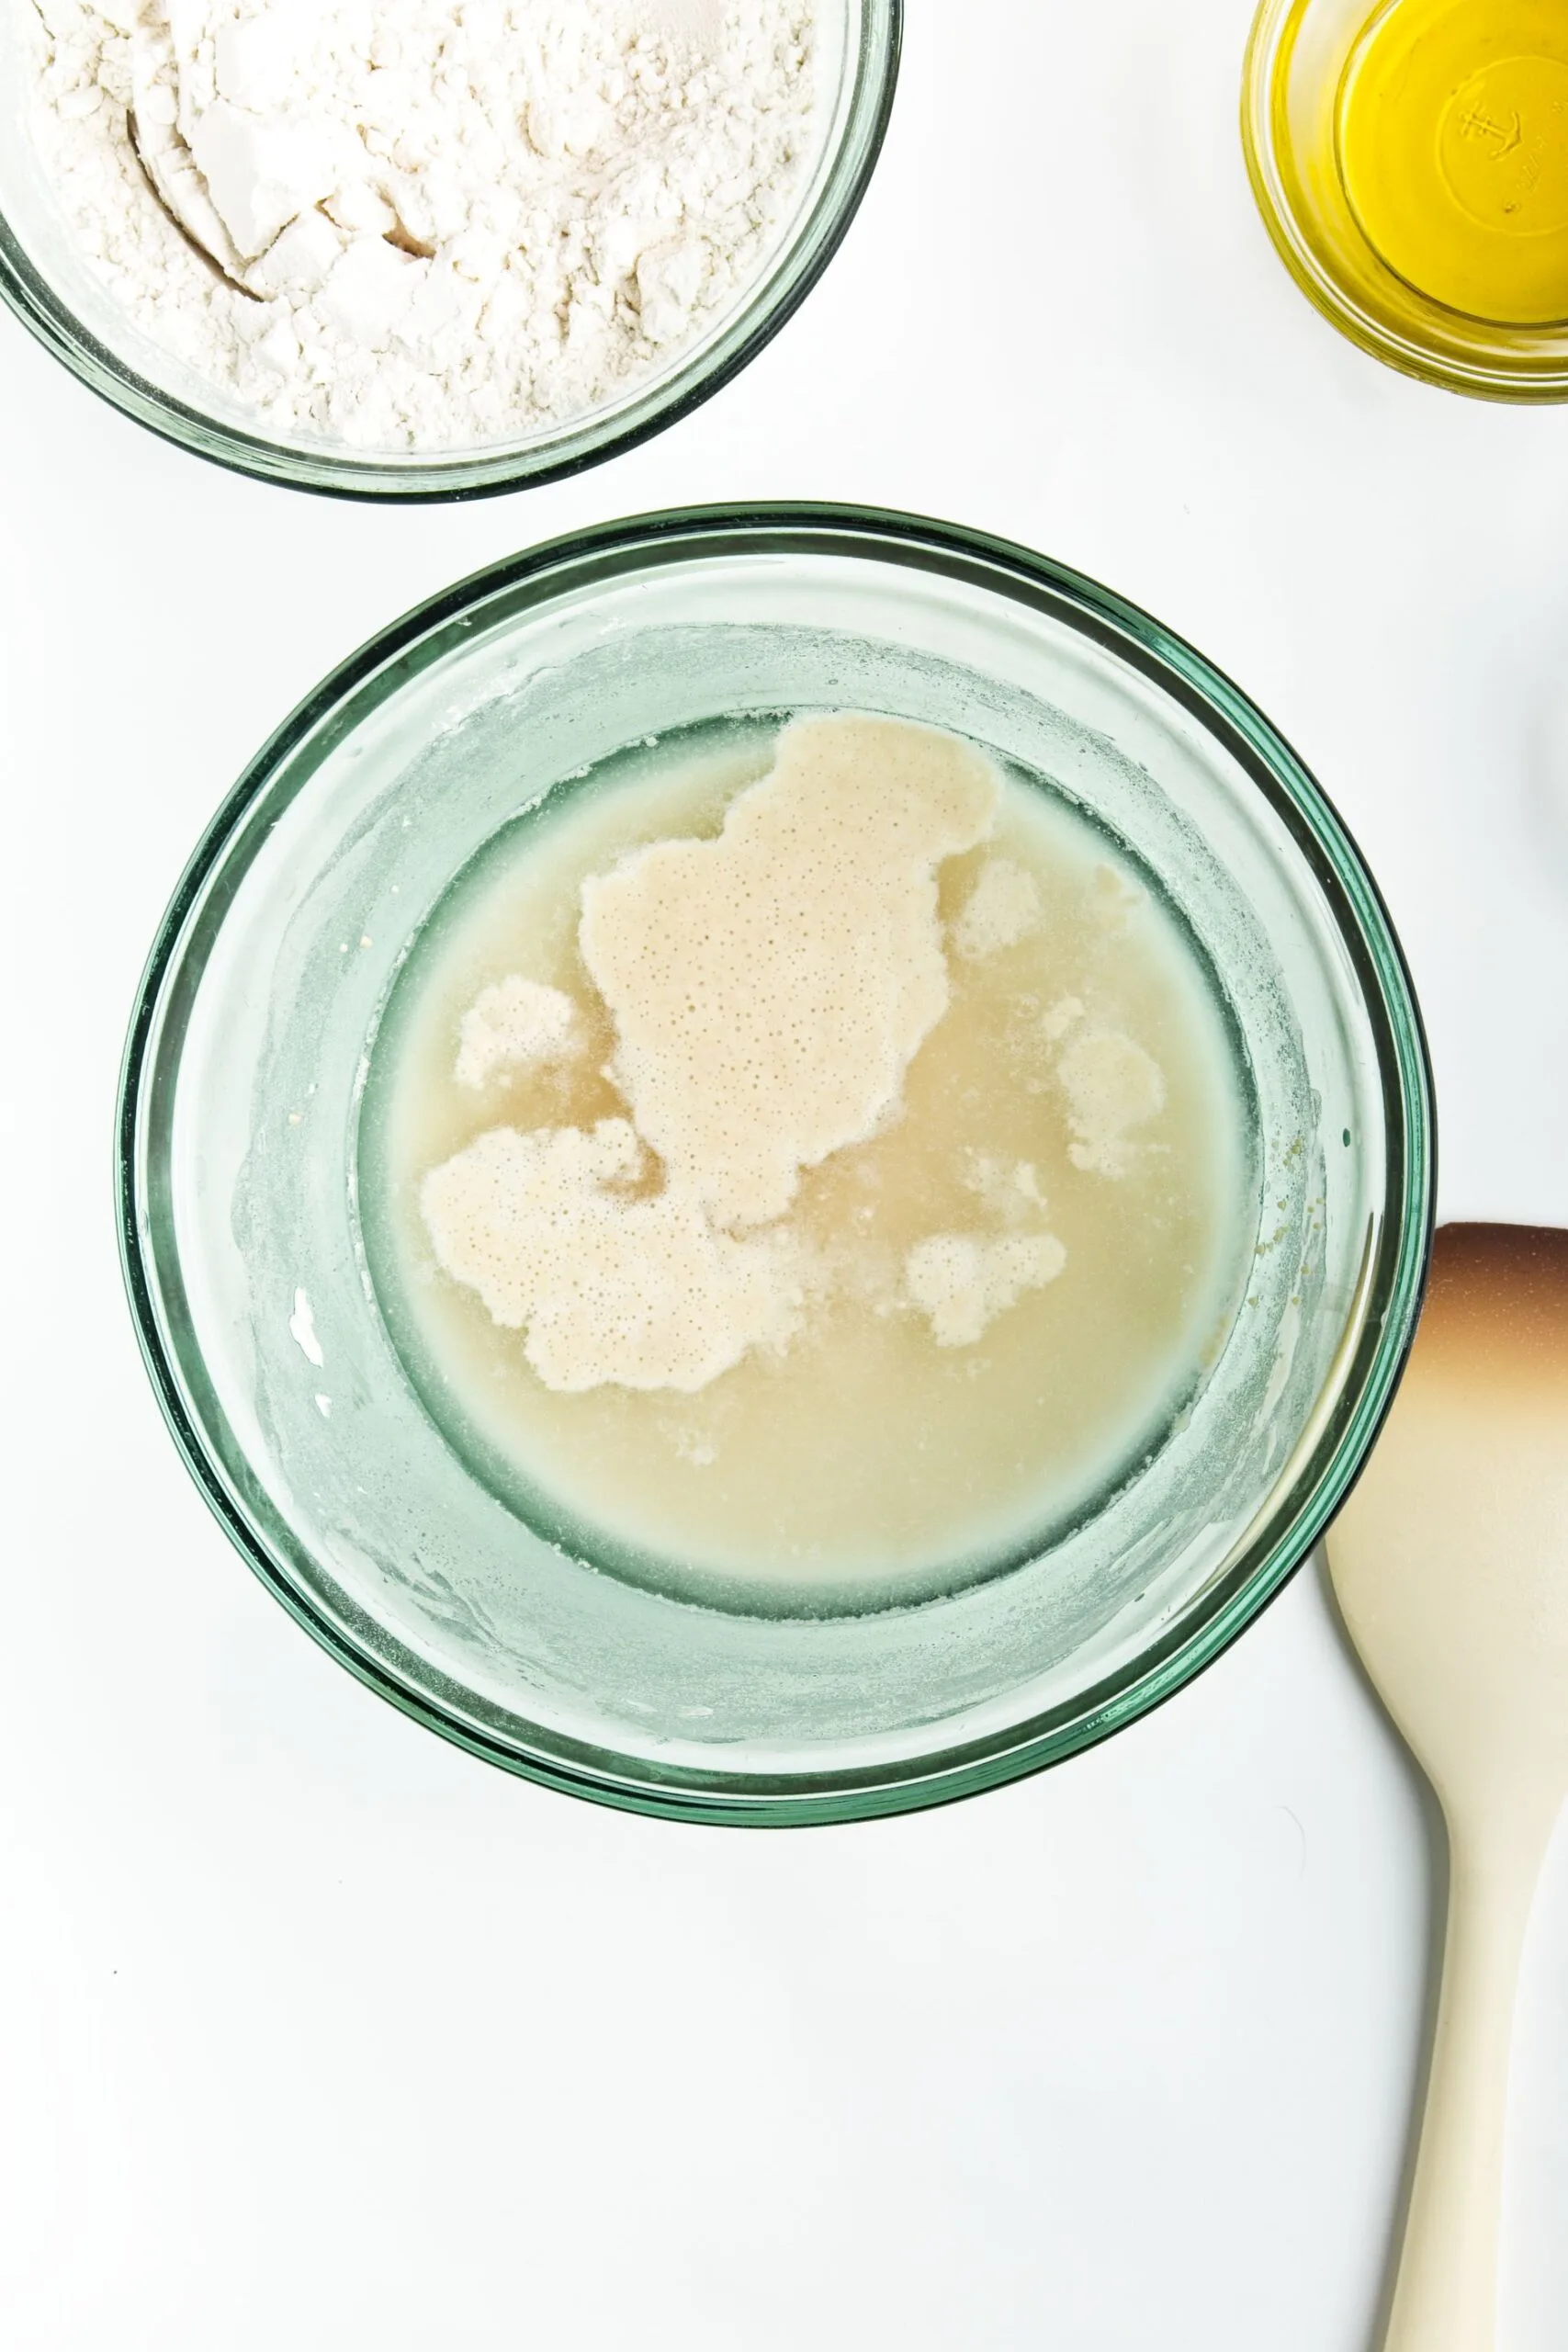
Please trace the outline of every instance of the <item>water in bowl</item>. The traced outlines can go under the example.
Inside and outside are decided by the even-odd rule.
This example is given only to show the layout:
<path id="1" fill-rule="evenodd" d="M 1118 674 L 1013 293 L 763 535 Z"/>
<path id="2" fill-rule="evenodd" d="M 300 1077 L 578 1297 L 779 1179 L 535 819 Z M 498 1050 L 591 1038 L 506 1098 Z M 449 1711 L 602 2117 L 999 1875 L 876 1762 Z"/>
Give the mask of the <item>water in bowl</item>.
<path id="1" fill-rule="evenodd" d="M 361 1123 L 359 1192 L 369 1269 L 391 1340 L 424 1407 L 470 1467 L 524 1521 L 599 1568 L 720 1606 L 811 1612 L 912 1601 L 1024 1558 L 1133 1475 L 1185 1414 L 1227 1331 L 1258 1234 L 1248 1089 L 1226 1010 L 1202 949 L 1126 848 L 1052 786 L 938 730 L 852 715 L 707 726 L 632 747 L 527 808 L 457 876 L 412 941 L 376 1035 Z"/>

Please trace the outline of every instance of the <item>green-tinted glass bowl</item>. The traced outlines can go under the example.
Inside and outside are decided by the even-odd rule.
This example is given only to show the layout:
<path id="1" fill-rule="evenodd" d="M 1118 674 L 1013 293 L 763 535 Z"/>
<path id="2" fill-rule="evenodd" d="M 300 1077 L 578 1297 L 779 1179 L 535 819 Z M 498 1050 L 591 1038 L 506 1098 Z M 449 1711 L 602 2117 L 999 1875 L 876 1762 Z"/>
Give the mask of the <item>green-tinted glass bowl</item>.
<path id="1" fill-rule="evenodd" d="M 823 86 L 819 149 L 791 220 L 740 301 L 657 371 L 602 407 L 515 439 L 425 453 L 363 451 L 304 435 L 275 438 L 247 408 L 150 341 L 72 245 L 53 192 L 31 148 L 23 108 L 22 7 L 0 9 L 0 296 L 52 354 L 114 406 L 181 447 L 235 469 L 301 490 L 409 502 L 456 499 L 500 492 L 569 475 L 634 446 L 694 409 L 747 365 L 792 315 L 830 261 L 870 182 L 888 120 L 897 73 L 903 0 L 825 0 L 819 13 Z"/>
<path id="2" fill-rule="evenodd" d="M 1063 1758 L 1169 1696 L 1249 1622 L 1298 1564 L 1348 1489 L 1386 1409 L 1413 1330 L 1428 1246 L 1434 1164 L 1430 1079 L 1410 982 L 1376 890 L 1336 814 L 1269 722 L 1193 650 L 1105 590 L 1026 551 L 936 523 L 854 509 L 773 507 L 646 516 L 525 552 L 416 609 L 345 662 L 277 731 L 224 805 L 182 880 L 155 944 L 129 1040 L 121 1109 L 120 1204 L 128 1283 L 145 1354 L 174 1434 L 216 1513 L 261 1577 L 326 1648 L 394 1703 L 481 1756 L 566 1790 L 661 1815 L 794 1824 L 884 1813 L 963 1794 Z M 367 1048 L 411 936 L 475 849 L 543 790 L 637 739 L 727 714 L 869 707 L 961 729 L 1079 800 L 1154 870 L 1203 942 L 1244 1046 L 1258 1110 L 1258 1197 L 1240 1246 L 1257 1246 L 1247 1300 L 1190 1413 L 1122 1487 L 1023 1566 L 922 1606 L 820 1619 L 732 1615 L 665 1599 L 553 1551 L 479 1483 L 426 1418 L 386 1333 L 367 1276 L 354 1174 Z"/>

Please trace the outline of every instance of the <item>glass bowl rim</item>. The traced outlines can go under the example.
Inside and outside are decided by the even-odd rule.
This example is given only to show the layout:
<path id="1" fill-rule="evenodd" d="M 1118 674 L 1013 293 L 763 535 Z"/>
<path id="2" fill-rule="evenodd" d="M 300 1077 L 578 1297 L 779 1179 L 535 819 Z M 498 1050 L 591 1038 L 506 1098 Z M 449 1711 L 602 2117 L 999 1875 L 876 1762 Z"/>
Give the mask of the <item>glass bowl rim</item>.
<path id="1" fill-rule="evenodd" d="M 872 182 L 891 119 L 900 64 L 905 0 L 865 0 L 865 29 L 853 94 L 815 205 L 797 223 L 787 248 L 791 262 L 779 277 L 780 254 L 697 365 L 679 362 L 664 391 L 645 408 L 634 400 L 626 420 L 580 447 L 596 412 L 566 419 L 521 453 L 503 443 L 420 458 L 355 453 L 326 441 L 318 447 L 278 442 L 213 417 L 141 377 L 86 327 L 36 265 L 0 211 L 0 299 L 47 351 L 96 395 L 164 441 L 225 470 L 308 493 L 395 505 L 435 504 L 500 495 L 568 478 L 637 447 L 695 411 L 748 367 L 800 308 L 836 254 Z"/>
<path id="2" fill-rule="evenodd" d="M 1383 1424 L 1408 1356 L 1425 1288 L 1435 1216 L 1437 1130 L 1432 1074 L 1421 1014 L 1403 951 L 1377 886 L 1330 800 L 1262 712 L 1222 671 L 1138 606 L 1055 560 L 979 530 L 888 509 L 795 502 L 663 509 L 570 532 L 500 560 L 411 608 L 343 660 L 274 730 L 221 803 L 187 862 L 163 917 L 139 985 L 122 1060 L 116 1127 L 116 1193 L 121 1268 L 141 1351 L 168 1429 L 204 1499 L 251 1569 L 329 1655 L 401 1712 L 468 1751 L 536 1783 L 636 1813 L 717 1825 L 785 1826 L 875 1817 L 962 1798 L 1061 1761 L 1150 1712 L 1214 1661 L 1287 1584 L 1343 1503 Z M 171 982 L 181 976 L 186 931 L 255 804 L 312 734 L 321 749 L 341 739 L 328 722 L 380 671 L 390 692 L 444 653 L 467 616 L 502 595 L 516 614 L 555 596 L 574 571 L 590 579 L 714 554 L 787 554 L 793 548 L 971 577 L 1064 623 L 1154 680 L 1224 744 L 1292 836 L 1321 884 L 1362 988 L 1374 1035 L 1390 1148 L 1390 1179 L 1358 1355 L 1340 1393 L 1332 1443 L 1224 1575 L 1218 1602 L 1146 1647 L 1123 1672 L 1055 1711 L 972 1747 L 848 1770 L 768 1778 L 716 1769 L 656 1777 L 609 1749 L 522 1748 L 447 1710 L 339 1629 L 299 1586 L 235 1498 L 200 1429 L 159 1320 L 159 1281 L 141 1177 L 154 1060 Z M 313 763 L 293 781 L 291 797 L 309 784 Z"/>
<path id="3" fill-rule="evenodd" d="M 1245 162 L 1256 205 L 1269 240 L 1300 290 L 1325 320 L 1358 348 L 1415 379 L 1448 392 L 1517 404 L 1546 404 L 1568 400 L 1568 330 L 1558 330 L 1560 347 L 1547 359 L 1508 356 L 1506 343 L 1485 356 L 1446 351 L 1399 330 L 1357 299 L 1350 288 L 1320 259 L 1288 187 L 1276 131 L 1275 79 L 1283 46 L 1314 0 L 1258 0 L 1247 39 L 1240 95 L 1240 126 Z M 1412 300 L 1440 315 L 1444 307 L 1412 287 Z M 1365 0 L 1366 22 L 1379 15 L 1389 0 Z M 1489 332 L 1505 338 L 1511 330 L 1495 325 Z"/>

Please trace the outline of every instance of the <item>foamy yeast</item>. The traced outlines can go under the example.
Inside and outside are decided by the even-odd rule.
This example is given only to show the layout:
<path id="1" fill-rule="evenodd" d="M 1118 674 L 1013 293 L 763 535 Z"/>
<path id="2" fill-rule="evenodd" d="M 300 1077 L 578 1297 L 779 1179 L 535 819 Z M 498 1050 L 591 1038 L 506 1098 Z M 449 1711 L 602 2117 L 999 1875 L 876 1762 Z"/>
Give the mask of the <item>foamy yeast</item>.
<path id="1" fill-rule="evenodd" d="M 376 1148 L 361 1161 L 378 1283 L 423 1393 L 494 1478 L 646 1558 L 807 1590 L 897 1579 L 996 1552 L 1122 1473 L 1192 1383 L 1236 1287 L 1243 1122 L 1221 1013 L 1185 936 L 1111 839 L 1046 789 L 1007 775 L 974 745 L 928 727 L 852 714 L 639 752 L 546 804 L 454 887 L 449 910 L 415 944 L 371 1068 Z"/>
<path id="2" fill-rule="evenodd" d="M 612 1382 L 633 1389 L 698 1390 L 732 1366 L 751 1347 L 787 1340 L 795 1323 L 801 1285 L 784 1236 L 739 1239 L 715 1230 L 692 1194 L 671 1185 L 649 1197 L 631 1190 L 647 1172 L 644 1148 L 627 1121 L 605 1120 L 592 1129 L 491 1130 L 425 1178 L 421 1204 L 442 1265 L 456 1280 L 475 1289 L 496 1325 L 525 1331 L 527 1360 L 548 1386 L 570 1394 Z"/>
<path id="3" fill-rule="evenodd" d="M 795 1199 L 801 1170 L 870 1136 L 899 1104 L 907 1067 L 949 1002 L 935 867 L 989 831 L 1000 788 L 992 764 L 955 737 L 882 719 L 846 718 L 800 722 L 784 730 L 772 773 L 735 798 L 717 839 L 655 842 L 582 886 L 580 951 L 616 1028 L 612 1072 L 633 1114 L 592 1129 L 491 1130 L 425 1178 L 421 1208 L 442 1268 L 477 1291 L 496 1324 L 525 1329 L 527 1359 L 549 1387 L 702 1388 L 761 1343 L 784 1344 L 798 1319 L 801 1253 L 780 1234 L 747 1242 L 733 1232 L 777 1222 Z M 514 975 L 483 991 L 462 1020 L 456 1079 L 477 1087 L 499 1060 L 558 1057 L 573 1035 L 576 1008 L 560 991 Z M 1016 1273 L 996 1267 L 939 1293 L 932 1323 L 977 1331 L 1026 1283 L 1046 1280 L 1045 1259 L 1015 1243 Z M 636 1189 L 649 1173 L 646 1147 L 660 1155 L 663 1182 L 652 1198 Z M 922 1306 L 935 1278 L 922 1260 L 910 1294 Z"/>
<path id="4" fill-rule="evenodd" d="M 462 1017 L 454 1075 L 458 1084 L 477 1092 L 500 1071 L 524 1069 L 569 1058 L 581 1042 L 576 1005 L 565 992 L 517 975 L 512 975 L 483 989 Z"/>
<path id="5" fill-rule="evenodd" d="M 958 738 L 898 721 L 850 717 L 797 722 L 782 732 L 773 771 L 734 800 L 717 840 L 655 842 L 582 888 L 582 960 L 616 1024 L 615 1075 L 640 1136 L 662 1159 L 671 1185 L 688 1191 L 722 1227 L 750 1227 L 782 1216 L 795 1199 L 801 1170 L 871 1136 L 898 1104 L 908 1064 L 949 1005 L 949 982 L 938 911 L 937 865 L 987 837 L 1000 788 L 993 764 Z"/>

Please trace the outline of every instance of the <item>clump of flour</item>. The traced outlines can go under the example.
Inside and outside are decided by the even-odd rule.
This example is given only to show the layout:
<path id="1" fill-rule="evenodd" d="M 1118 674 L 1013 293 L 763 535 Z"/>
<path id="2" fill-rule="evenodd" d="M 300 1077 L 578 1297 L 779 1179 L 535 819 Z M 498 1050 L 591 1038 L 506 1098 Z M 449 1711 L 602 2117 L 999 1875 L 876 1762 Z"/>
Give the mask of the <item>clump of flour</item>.
<path id="1" fill-rule="evenodd" d="M 39 27 L 29 128 L 76 246 L 146 336 L 282 433 L 324 435 L 364 449 L 437 449 L 516 437 L 602 405 L 649 375 L 732 307 L 769 257 L 812 163 L 816 119 L 812 66 L 814 0 L 34 0 Z"/>

